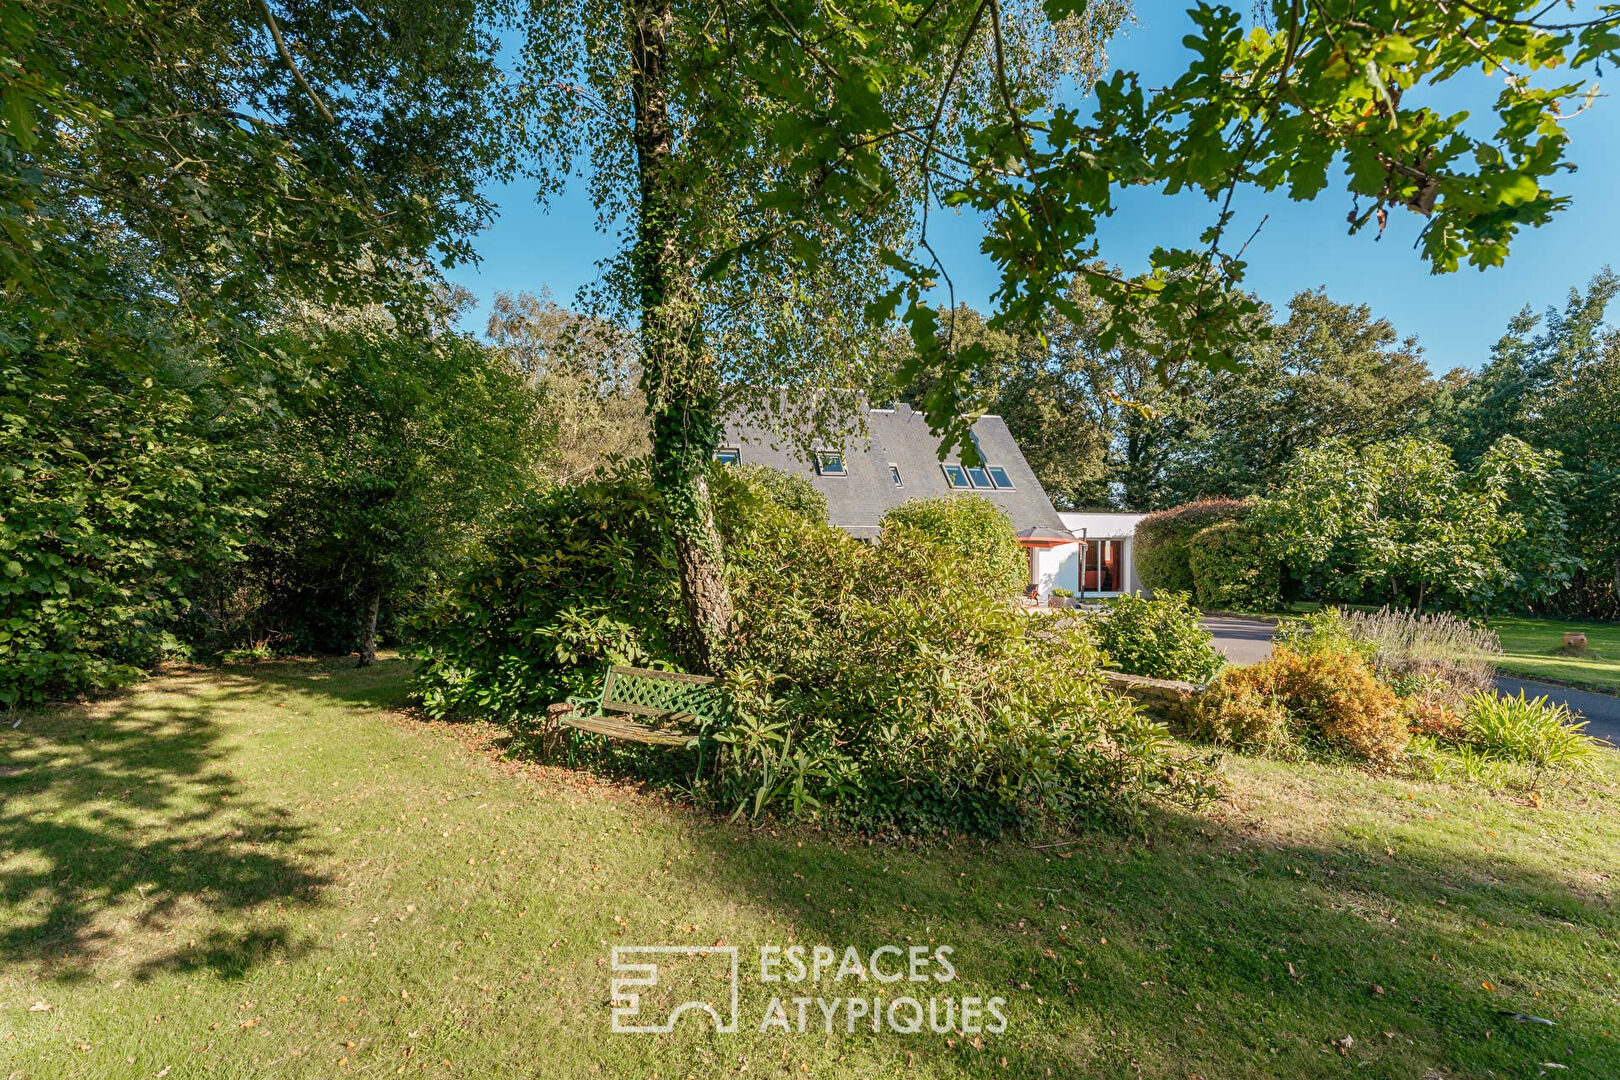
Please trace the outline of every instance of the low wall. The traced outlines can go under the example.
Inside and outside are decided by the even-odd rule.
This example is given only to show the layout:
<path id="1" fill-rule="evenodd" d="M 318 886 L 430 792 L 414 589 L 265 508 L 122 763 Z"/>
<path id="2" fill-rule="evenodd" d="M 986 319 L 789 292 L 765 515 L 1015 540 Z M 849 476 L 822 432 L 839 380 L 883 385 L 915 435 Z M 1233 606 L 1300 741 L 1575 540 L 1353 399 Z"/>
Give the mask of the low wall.
<path id="1" fill-rule="evenodd" d="M 1183 681 L 1155 679 L 1106 670 L 1104 674 L 1110 690 L 1132 697 L 1149 711 L 1177 721 L 1184 720 L 1195 699 L 1205 688 L 1201 685 Z"/>

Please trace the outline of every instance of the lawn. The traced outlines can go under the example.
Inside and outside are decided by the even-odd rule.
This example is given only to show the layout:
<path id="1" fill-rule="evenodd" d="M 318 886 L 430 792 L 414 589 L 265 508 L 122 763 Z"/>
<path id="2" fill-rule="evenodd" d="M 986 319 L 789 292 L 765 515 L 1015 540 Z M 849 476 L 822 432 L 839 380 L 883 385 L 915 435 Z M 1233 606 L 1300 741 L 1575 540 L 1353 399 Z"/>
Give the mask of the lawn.
<path id="1" fill-rule="evenodd" d="M 1502 672 L 1532 679 L 1546 679 L 1600 691 L 1620 692 L 1620 624 L 1573 622 L 1504 616 L 1490 618 L 1489 625 L 1501 638 L 1504 654 L 1499 667 Z M 1584 655 L 1561 654 L 1562 635 L 1568 631 L 1587 634 L 1589 646 Z"/>
<path id="2" fill-rule="evenodd" d="M 1583 787 L 1526 797 L 1372 776 L 1352 769 L 1232 760 L 1233 803 L 1209 815 L 1158 820 L 1148 842 L 1100 833 L 1060 848 L 961 841 L 922 849 L 868 844 L 802 829 L 750 832 L 620 785 L 500 757 L 497 734 L 482 726 L 431 725 L 400 714 L 408 669 L 388 660 L 368 670 L 309 663 L 165 676 L 123 699 L 41 715 L 0 731 L 0 1078 L 795 1076 L 1401 1077 L 1536 1076 L 1552 1061 L 1571 1077 L 1620 1075 L 1620 917 L 1614 895 L 1620 836 L 1620 755 L 1608 755 Z M 761 985 L 754 956 L 761 945 L 952 946 L 957 979 L 919 993 L 1005 998 L 1006 1031 L 972 1036 L 825 1031 L 813 1004 L 807 1033 L 758 1032 L 770 995 L 893 996 L 892 984 Z M 610 1032 L 610 945 L 733 945 L 742 947 L 741 1030 L 722 1036 L 686 1017 L 668 1036 Z M 1557 1026 L 1511 1020 L 1506 1011 L 1552 1018 Z"/>

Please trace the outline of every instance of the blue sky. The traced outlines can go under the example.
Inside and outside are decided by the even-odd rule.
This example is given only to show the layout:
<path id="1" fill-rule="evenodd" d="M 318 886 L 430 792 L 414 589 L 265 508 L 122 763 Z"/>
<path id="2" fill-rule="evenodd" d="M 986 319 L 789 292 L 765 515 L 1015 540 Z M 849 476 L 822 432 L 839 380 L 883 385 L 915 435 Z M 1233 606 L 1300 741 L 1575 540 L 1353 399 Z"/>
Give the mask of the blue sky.
<path id="1" fill-rule="evenodd" d="M 1592 109 L 1570 121 L 1571 157 L 1580 169 L 1555 181 L 1560 192 L 1572 196 L 1572 205 L 1547 226 L 1521 233 L 1504 267 L 1482 271 L 1466 267 L 1450 275 L 1432 276 L 1412 246 L 1422 222 L 1415 214 L 1394 211 L 1383 239 L 1374 243 L 1369 231 L 1350 238 L 1343 224 L 1350 200 L 1330 187 L 1315 203 L 1295 203 L 1282 196 L 1252 196 L 1238 201 L 1234 236 L 1245 236 L 1267 214 L 1265 226 L 1248 250 L 1248 287 L 1278 307 L 1299 290 L 1323 286 L 1338 301 L 1366 303 L 1403 333 L 1418 336 L 1432 370 L 1480 366 L 1511 315 L 1527 303 L 1538 309 L 1561 302 L 1571 286 L 1583 284 L 1607 262 L 1620 262 L 1620 202 L 1613 197 L 1620 154 L 1620 102 L 1602 97 Z M 598 275 L 597 262 L 614 251 L 615 240 L 594 230 L 595 214 L 579 182 L 542 210 L 526 185 L 494 186 L 488 192 L 502 210 L 498 222 L 477 239 L 481 265 L 456 269 L 449 275 L 486 303 L 498 290 L 538 290 L 545 285 L 564 304 Z M 1212 208 L 1199 196 L 1169 198 L 1147 189 L 1129 192 L 1101 231 L 1103 257 L 1132 271 L 1143 270 L 1155 244 L 1190 246 L 1212 218 Z M 1181 38 L 1189 26 L 1181 3 L 1140 3 L 1137 23 L 1111 46 L 1113 65 L 1141 72 L 1147 85 L 1161 85 L 1186 60 Z M 957 298 L 984 309 L 995 284 L 994 267 L 978 252 L 979 228 L 974 217 L 935 213 L 930 230 L 956 285 Z M 1490 98 L 1458 87 L 1447 107 L 1473 106 L 1478 116 Z M 481 312 L 468 321 L 481 326 Z"/>

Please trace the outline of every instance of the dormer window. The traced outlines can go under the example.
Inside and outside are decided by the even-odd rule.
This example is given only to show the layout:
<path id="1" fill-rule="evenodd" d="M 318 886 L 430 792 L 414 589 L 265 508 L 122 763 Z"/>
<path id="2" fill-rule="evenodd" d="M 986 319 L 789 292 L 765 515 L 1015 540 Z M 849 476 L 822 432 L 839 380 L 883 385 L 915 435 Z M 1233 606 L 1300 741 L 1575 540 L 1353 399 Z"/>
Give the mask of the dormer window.
<path id="1" fill-rule="evenodd" d="M 818 475 L 827 476 L 847 476 L 847 470 L 844 458 L 840 451 L 832 450 L 814 450 L 815 465 Z"/>

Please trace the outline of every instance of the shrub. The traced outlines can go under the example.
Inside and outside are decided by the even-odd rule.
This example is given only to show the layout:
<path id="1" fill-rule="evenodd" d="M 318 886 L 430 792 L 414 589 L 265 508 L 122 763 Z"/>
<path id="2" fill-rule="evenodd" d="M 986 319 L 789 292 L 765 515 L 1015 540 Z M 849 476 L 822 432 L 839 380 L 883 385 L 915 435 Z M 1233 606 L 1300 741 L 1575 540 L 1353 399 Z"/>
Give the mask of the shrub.
<path id="1" fill-rule="evenodd" d="M 1300 654 L 1284 649 L 1274 657 L 1275 688 L 1293 720 L 1301 727 L 1308 741 L 1314 741 L 1330 749 L 1381 764 L 1397 761 L 1410 736 L 1397 696 L 1379 682 L 1364 661 L 1353 653 Z"/>
<path id="2" fill-rule="evenodd" d="M 754 477 L 727 469 L 715 480 L 716 505 L 736 612 L 735 663 L 722 678 L 730 711 L 701 731 L 696 752 L 584 741 L 585 759 L 624 769 L 738 814 L 801 813 L 873 830 L 997 832 L 1062 825 L 1138 807 L 1147 796 L 1196 800 L 1209 792 L 1205 771 L 1173 761 L 1165 729 L 1105 690 L 1096 644 L 1085 622 L 1064 616 L 1024 612 L 974 579 L 983 557 L 939 540 L 918 524 L 900 523 L 875 548 L 780 504 Z M 421 670 L 421 696 L 431 711 L 491 715 L 524 732 L 547 703 L 593 690 L 609 661 L 671 665 L 679 626 L 678 588 L 655 497 L 639 468 L 606 480 L 548 494 L 520 510 L 446 594 L 424 629 L 430 644 Z"/>
<path id="3" fill-rule="evenodd" d="M 888 511 L 881 520 L 882 544 L 909 548 L 932 547 L 957 562 L 959 571 L 966 574 L 970 584 L 1008 598 L 1021 594 L 1029 580 L 1028 556 L 1019 543 L 1009 517 L 1000 507 L 981 496 L 947 496 L 937 498 L 912 500 Z"/>
<path id="4" fill-rule="evenodd" d="M 1421 615 L 1387 608 L 1375 613 L 1347 612 L 1330 607 L 1300 618 L 1283 620 L 1274 640 L 1299 652 L 1357 652 L 1372 666 L 1378 677 L 1403 697 L 1417 696 L 1427 702 L 1458 710 L 1469 693 L 1492 688 L 1501 647 L 1496 634 L 1450 614 Z"/>
<path id="5" fill-rule="evenodd" d="M 73 343 L 35 349 L 49 334 L 6 322 L 0 338 L 19 346 L 0 358 L 0 707 L 13 707 L 128 685 L 175 647 L 171 629 L 196 585 L 238 558 L 254 509 L 242 491 L 243 461 L 226 450 L 224 437 L 237 427 L 208 393 L 210 360 L 159 334 L 92 336 L 88 327 L 72 326 Z"/>
<path id="6" fill-rule="evenodd" d="M 1223 656 L 1213 648 L 1211 635 L 1200 626 L 1200 615 L 1183 594 L 1172 593 L 1148 598 L 1127 594 L 1108 601 L 1102 614 L 1092 619 L 1102 652 L 1110 666 L 1121 672 L 1153 678 L 1206 682 L 1226 663 Z"/>
<path id="7" fill-rule="evenodd" d="M 1268 669 L 1258 666 L 1226 669 L 1198 698 L 1190 714 L 1189 726 L 1192 734 L 1215 743 L 1279 757 L 1295 757 L 1297 752 L 1288 712 L 1276 695 Z"/>
<path id="8" fill-rule="evenodd" d="M 1344 618 L 1349 637 L 1371 648 L 1373 665 L 1378 674 L 1403 694 L 1427 690 L 1432 693 L 1439 683 L 1455 689 L 1451 704 L 1460 704 L 1461 695 L 1493 688 L 1501 647 L 1498 635 L 1463 618 L 1444 613 L 1423 615 L 1385 608 L 1375 613 L 1349 612 Z"/>
<path id="9" fill-rule="evenodd" d="M 586 692 L 609 663 L 670 664 L 675 653 L 679 593 L 659 506 L 644 469 L 633 468 L 608 478 L 537 493 L 514 508 L 430 605 L 415 627 L 423 649 L 418 675 L 418 694 L 430 715 L 473 714 L 520 726 L 571 694 Z"/>
<path id="10" fill-rule="evenodd" d="M 1299 652 L 1281 646 L 1263 663 L 1223 673 L 1195 707 L 1193 724 L 1195 732 L 1245 748 L 1268 752 L 1297 744 L 1386 764 L 1398 760 L 1410 736 L 1404 714 L 1394 693 L 1379 683 L 1361 656 L 1353 652 L 1333 651 Z M 1287 739 L 1275 731 L 1275 717 L 1264 708 L 1267 701 L 1275 703 L 1287 716 Z"/>
<path id="11" fill-rule="evenodd" d="M 1546 696 L 1527 700 L 1522 689 L 1517 696 L 1502 696 L 1479 690 L 1470 696 L 1464 728 L 1466 738 L 1488 756 L 1515 761 L 1532 766 L 1538 774 L 1545 768 L 1577 768 L 1589 761 L 1596 743 L 1582 732 L 1587 722 L 1577 721 L 1565 704 L 1552 704 Z"/>
<path id="12" fill-rule="evenodd" d="M 1281 602 L 1280 565 L 1271 557 L 1267 540 L 1245 521 L 1230 520 L 1218 522 L 1194 533 L 1187 542 L 1188 561 L 1196 602 L 1204 609 L 1247 611 L 1273 611 Z"/>
<path id="13" fill-rule="evenodd" d="M 1155 593 L 1171 591 L 1194 594 L 1195 582 L 1191 565 L 1191 540 L 1198 532 L 1217 523 L 1242 520 L 1247 515 L 1249 504 L 1241 500 L 1214 499 L 1195 502 L 1150 514 L 1139 522 L 1135 532 L 1134 555 L 1137 574 L 1145 588 Z"/>
<path id="14" fill-rule="evenodd" d="M 767 466 L 742 464 L 733 466 L 721 466 L 717 471 L 739 478 L 744 485 L 751 486 L 777 505 L 819 523 L 826 523 L 828 510 L 826 498 L 806 477 Z"/>

